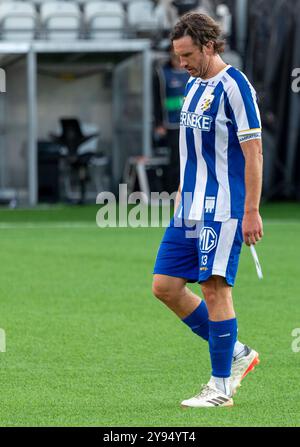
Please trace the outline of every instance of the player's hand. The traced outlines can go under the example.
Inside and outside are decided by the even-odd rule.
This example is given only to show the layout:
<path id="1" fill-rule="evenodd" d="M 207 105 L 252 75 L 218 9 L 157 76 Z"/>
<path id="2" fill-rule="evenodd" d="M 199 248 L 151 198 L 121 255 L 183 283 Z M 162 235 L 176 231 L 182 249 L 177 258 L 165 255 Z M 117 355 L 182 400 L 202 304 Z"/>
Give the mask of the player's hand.
<path id="1" fill-rule="evenodd" d="M 163 126 L 159 126 L 155 128 L 155 132 L 158 137 L 161 138 L 165 136 L 166 136 L 167 132 L 167 131 Z"/>
<path id="2" fill-rule="evenodd" d="M 245 212 L 243 220 L 242 225 L 243 238 L 246 245 L 250 246 L 251 244 L 255 245 L 259 241 L 260 241 L 263 236 L 263 226 L 261 217 L 258 211 L 248 211 L 250 212 Z"/>

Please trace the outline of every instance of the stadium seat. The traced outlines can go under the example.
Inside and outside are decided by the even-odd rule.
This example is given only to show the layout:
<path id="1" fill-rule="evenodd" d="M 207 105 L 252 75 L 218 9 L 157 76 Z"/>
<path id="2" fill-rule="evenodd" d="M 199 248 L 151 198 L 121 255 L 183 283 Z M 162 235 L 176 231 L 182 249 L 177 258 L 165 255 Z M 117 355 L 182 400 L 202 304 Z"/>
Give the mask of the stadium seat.
<path id="1" fill-rule="evenodd" d="M 81 29 L 81 15 L 79 7 L 76 2 L 58 1 L 50 1 L 41 4 L 40 14 L 41 18 L 42 32 L 45 38 L 53 40 L 74 40 L 79 37 Z"/>
<path id="2" fill-rule="evenodd" d="M 1 40 L 29 40 L 34 39 L 36 24 L 36 12 L 34 7 L 32 4 L 19 1 L 5 1 L 0 3 L 0 18 Z"/>
<path id="3" fill-rule="evenodd" d="M 92 39 L 105 38 L 110 38 L 114 39 L 122 38 L 124 27 L 124 11 L 121 3 L 109 1 L 91 1 L 86 4 L 84 9 L 85 15 L 85 21 L 89 35 Z"/>
<path id="4" fill-rule="evenodd" d="M 159 26 L 162 30 L 165 30 L 170 31 L 170 30 L 175 24 L 178 20 L 178 16 L 177 11 L 173 4 L 172 5 L 172 0 L 161 0 L 159 1 L 158 1 L 154 9 L 154 14 L 157 19 Z"/>
<path id="5" fill-rule="evenodd" d="M 224 36 L 230 36 L 232 27 L 232 16 L 228 7 L 226 4 L 219 4 L 216 9 L 216 13 L 219 20 L 220 25 L 222 29 Z"/>
<path id="6" fill-rule="evenodd" d="M 199 0 L 173 0 L 173 4 L 177 10 L 179 15 L 182 15 L 193 10 L 196 10 L 199 5 Z"/>
<path id="7" fill-rule="evenodd" d="M 159 25 L 158 19 L 154 12 L 154 4 L 149 0 L 133 0 L 127 5 L 128 13 L 128 25 L 137 32 L 141 32 L 154 31 L 158 29 Z"/>

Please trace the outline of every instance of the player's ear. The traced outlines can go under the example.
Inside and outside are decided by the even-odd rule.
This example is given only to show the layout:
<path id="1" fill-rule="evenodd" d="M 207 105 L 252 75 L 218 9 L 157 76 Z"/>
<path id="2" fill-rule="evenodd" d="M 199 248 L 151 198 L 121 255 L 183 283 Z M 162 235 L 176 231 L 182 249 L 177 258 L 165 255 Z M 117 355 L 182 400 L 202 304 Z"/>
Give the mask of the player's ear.
<path id="1" fill-rule="evenodd" d="M 214 43 L 213 41 L 209 41 L 205 46 L 208 51 L 210 52 L 214 52 Z"/>

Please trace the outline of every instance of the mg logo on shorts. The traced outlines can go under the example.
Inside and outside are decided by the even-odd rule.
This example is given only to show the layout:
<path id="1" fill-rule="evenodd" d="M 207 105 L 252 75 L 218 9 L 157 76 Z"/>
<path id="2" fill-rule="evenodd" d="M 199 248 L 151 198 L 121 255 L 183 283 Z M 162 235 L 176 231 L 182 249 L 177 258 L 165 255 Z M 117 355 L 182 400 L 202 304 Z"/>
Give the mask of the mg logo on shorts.
<path id="1" fill-rule="evenodd" d="M 211 251 L 216 247 L 217 243 L 217 235 L 213 228 L 209 227 L 203 227 L 200 233 L 200 248 L 202 253 L 208 253 Z"/>

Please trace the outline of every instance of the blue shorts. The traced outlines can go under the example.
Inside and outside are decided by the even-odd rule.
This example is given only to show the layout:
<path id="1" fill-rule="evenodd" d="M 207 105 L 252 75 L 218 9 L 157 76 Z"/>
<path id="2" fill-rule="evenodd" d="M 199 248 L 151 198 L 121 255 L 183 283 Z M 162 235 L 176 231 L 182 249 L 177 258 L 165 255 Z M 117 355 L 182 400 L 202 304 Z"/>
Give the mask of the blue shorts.
<path id="1" fill-rule="evenodd" d="M 243 241 L 242 228 L 242 221 L 239 219 L 230 219 L 225 222 L 204 221 L 194 222 L 189 222 L 187 226 L 182 222 L 181 226 L 174 225 L 174 217 L 166 230 L 163 239 L 159 248 L 153 273 L 183 278 L 190 282 L 203 282 L 213 275 L 221 276 L 225 278 L 228 285 L 233 286 L 237 272 L 240 253 Z"/>

